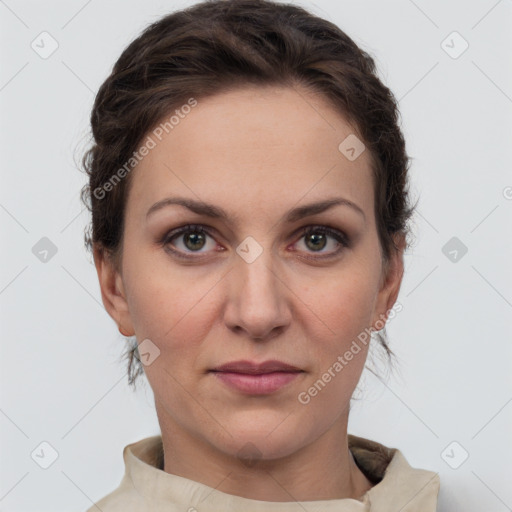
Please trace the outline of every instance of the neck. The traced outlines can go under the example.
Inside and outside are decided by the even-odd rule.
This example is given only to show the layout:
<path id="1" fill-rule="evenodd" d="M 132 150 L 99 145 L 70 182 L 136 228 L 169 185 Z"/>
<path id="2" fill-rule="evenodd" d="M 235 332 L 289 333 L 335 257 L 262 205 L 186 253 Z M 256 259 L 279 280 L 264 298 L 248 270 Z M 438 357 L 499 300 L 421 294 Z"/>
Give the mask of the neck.
<path id="1" fill-rule="evenodd" d="M 358 500 L 372 485 L 358 467 L 348 447 L 347 428 L 348 413 L 341 416 L 334 425 L 317 440 L 289 455 L 275 459 L 244 460 L 220 450 L 204 439 L 196 437 L 179 425 L 169 416 L 162 412 L 157 404 L 157 411 L 161 428 L 164 453 L 164 471 L 204 484 L 221 492 L 255 500 L 280 502 L 325 500 L 350 498 Z"/>

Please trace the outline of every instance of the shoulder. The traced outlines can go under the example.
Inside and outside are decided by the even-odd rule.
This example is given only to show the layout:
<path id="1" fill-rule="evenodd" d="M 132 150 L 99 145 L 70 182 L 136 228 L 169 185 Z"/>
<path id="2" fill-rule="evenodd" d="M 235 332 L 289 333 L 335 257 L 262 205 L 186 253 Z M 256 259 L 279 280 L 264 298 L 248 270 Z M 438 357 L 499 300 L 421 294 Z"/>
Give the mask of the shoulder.
<path id="1" fill-rule="evenodd" d="M 365 495 L 371 504 L 383 507 L 400 504 L 399 510 L 408 511 L 435 512 L 440 486 L 440 478 L 438 472 L 412 467 L 399 449 L 387 447 L 375 441 L 355 436 L 349 434 L 349 447 L 357 464 L 370 481 L 375 484 Z"/>
<path id="2" fill-rule="evenodd" d="M 154 476 L 154 471 L 160 472 L 159 465 L 162 454 L 162 447 L 161 436 L 153 436 L 128 445 L 123 449 L 123 456 L 125 464 L 125 473 L 118 487 L 114 490 L 93 504 L 86 512 L 98 512 L 99 509 L 103 512 L 140 512 L 147 509 L 147 499 L 138 487 L 143 487 L 151 483 Z"/>
<path id="3" fill-rule="evenodd" d="M 143 498 L 132 487 L 131 489 L 121 484 L 119 487 L 93 504 L 86 512 L 98 512 L 99 509 L 103 512 L 139 512 L 144 510 L 145 502 Z"/>

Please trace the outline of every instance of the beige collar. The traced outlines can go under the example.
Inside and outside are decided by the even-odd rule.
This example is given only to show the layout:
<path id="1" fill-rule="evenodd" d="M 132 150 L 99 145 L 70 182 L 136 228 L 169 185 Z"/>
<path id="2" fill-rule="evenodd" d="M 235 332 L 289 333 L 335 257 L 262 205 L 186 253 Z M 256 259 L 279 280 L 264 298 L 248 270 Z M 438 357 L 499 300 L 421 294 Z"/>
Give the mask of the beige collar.
<path id="1" fill-rule="evenodd" d="M 119 487 L 97 503 L 103 512 L 118 510 L 143 512 L 147 510 L 152 512 L 181 510 L 195 512 L 378 512 L 435 512 L 440 484 L 439 475 L 434 472 L 411 467 L 398 449 L 385 447 L 377 442 L 348 434 L 349 447 L 359 468 L 374 485 L 360 500 L 342 499 L 296 502 L 271 502 L 249 499 L 221 492 L 204 484 L 163 471 L 163 449 L 161 436 L 153 436 L 128 445 L 124 448 L 125 474 Z"/>

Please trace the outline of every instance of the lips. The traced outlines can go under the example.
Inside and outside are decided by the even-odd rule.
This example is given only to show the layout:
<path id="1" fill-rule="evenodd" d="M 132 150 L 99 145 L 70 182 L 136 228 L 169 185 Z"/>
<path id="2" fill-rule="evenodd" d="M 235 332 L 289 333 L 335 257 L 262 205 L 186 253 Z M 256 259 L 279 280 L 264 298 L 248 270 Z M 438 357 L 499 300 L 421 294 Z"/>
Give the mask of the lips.
<path id="1" fill-rule="evenodd" d="M 255 363 L 248 361 L 236 361 L 227 363 L 217 367 L 210 371 L 221 372 L 238 373 L 256 375 L 277 372 L 301 372 L 301 369 L 292 365 L 276 360 L 270 360 L 260 363 Z"/>
<path id="2" fill-rule="evenodd" d="M 304 371 L 299 368 L 284 362 L 275 360 L 271 360 L 260 363 L 256 363 L 248 361 L 236 361 L 224 364 L 215 368 L 211 371 L 220 381 L 231 389 L 244 394 L 253 395 L 267 395 L 277 391 L 296 379 Z"/>

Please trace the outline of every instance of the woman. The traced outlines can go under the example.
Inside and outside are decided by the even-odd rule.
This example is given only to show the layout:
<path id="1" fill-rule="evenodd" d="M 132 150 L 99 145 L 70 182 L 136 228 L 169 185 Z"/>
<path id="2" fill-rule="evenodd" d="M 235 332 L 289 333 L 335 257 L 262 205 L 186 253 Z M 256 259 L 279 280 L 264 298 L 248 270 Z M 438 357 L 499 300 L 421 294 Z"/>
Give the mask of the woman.
<path id="1" fill-rule="evenodd" d="M 411 207 L 407 195 L 408 160 L 394 96 L 377 78 L 373 60 L 336 26 L 295 6 L 260 0 L 213 1 L 200 3 L 155 22 L 126 48 L 98 93 L 91 117 L 94 144 L 83 159 L 90 180 L 82 193 L 92 212 L 92 233 L 85 238 L 93 252 L 104 305 L 124 335 L 136 340 L 128 358 L 131 384 L 143 370 L 153 390 L 161 434 L 129 445 L 124 450 L 126 474 L 118 488 L 89 509 L 104 511 L 293 511 L 435 511 L 440 480 L 436 473 L 411 467 L 398 449 L 346 433 L 351 397 L 363 370 L 372 333 L 382 330 L 395 304 L 401 283 Z M 391 356 L 385 337 L 378 333 L 377 340 Z"/>

